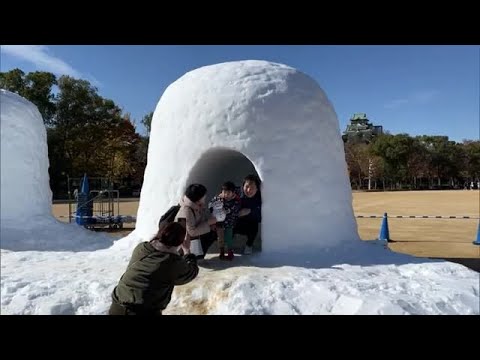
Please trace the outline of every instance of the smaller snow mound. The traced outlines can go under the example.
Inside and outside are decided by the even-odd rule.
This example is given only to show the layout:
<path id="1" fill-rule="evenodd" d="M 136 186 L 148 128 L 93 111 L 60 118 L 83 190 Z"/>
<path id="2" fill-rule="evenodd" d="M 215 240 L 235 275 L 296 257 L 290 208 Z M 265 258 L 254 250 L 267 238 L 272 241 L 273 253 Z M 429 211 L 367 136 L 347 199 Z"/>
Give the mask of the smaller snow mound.
<path id="1" fill-rule="evenodd" d="M 0 89 L 1 158 L 0 166 L 1 188 L 1 206 L 0 217 L 2 221 L 8 219 L 23 223 L 29 221 L 30 216 L 51 215 L 51 205 L 52 193 L 50 189 L 48 170 L 49 165 L 46 130 L 40 113 L 34 104 L 14 93 Z"/>
<path id="2" fill-rule="evenodd" d="M 52 217 L 52 194 L 49 184 L 49 177 L 48 170 L 49 166 L 46 130 L 40 113 L 34 104 L 14 93 L 4 90 L 0 90 L 1 160 L 1 182 L 0 241 L 0 248 L 15 251 L 39 250 L 44 251 L 92 251 L 108 247 L 113 243 L 112 239 L 105 235 L 94 234 L 75 225 L 69 225 L 61 223 Z M 60 312 L 68 311 L 68 307 L 58 307 Z"/>

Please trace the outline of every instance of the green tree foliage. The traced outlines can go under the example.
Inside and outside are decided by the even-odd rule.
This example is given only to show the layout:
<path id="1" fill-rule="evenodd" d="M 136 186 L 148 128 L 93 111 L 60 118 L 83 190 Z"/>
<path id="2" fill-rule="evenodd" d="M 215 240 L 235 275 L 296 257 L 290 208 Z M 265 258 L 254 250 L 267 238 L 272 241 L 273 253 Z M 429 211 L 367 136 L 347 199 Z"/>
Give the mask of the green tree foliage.
<path id="1" fill-rule="evenodd" d="M 149 135 L 151 131 L 151 124 L 153 117 L 153 112 L 151 112 L 147 114 L 142 118 L 141 123 L 143 124 L 147 131 L 148 136 Z"/>
<path id="2" fill-rule="evenodd" d="M 345 149 L 346 157 L 351 177 L 352 186 L 363 185 L 368 174 L 363 170 L 361 164 L 365 164 L 369 157 L 374 163 L 373 168 L 381 171 L 373 171 L 374 181 L 386 181 L 388 189 L 424 189 L 447 188 L 463 188 L 466 183 L 480 180 L 480 141 L 465 141 L 461 143 L 457 143 L 444 136 L 420 136 L 412 137 L 407 134 L 385 134 L 377 137 L 371 144 L 357 143 L 345 143 Z M 367 145 L 369 151 L 363 151 Z M 372 160 L 371 155 L 376 157 Z"/>
<path id="3" fill-rule="evenodd" d="M 52 92 L 53 86 L 57 84 L 55 75 L 47 72 L 41 72 L 37 71 L 26 74 L 20 69 L 15 69 L 8 72 L 0 72 L 0 88 L 2 88 L 18 94 L 24 97 L 36 105 L 43 118 L 45 124 L 50 125 L 56 111 L 55 107 L 54 96 Z"/>
<path id="4" fill-rule="evenodd" d="M 0 88 L 5 89 L 23 96 L 26 84 L 25 83 L 25 73 L 21 70 L 17 68 L 12 70 L 8 72 L 0 72 Z"/>

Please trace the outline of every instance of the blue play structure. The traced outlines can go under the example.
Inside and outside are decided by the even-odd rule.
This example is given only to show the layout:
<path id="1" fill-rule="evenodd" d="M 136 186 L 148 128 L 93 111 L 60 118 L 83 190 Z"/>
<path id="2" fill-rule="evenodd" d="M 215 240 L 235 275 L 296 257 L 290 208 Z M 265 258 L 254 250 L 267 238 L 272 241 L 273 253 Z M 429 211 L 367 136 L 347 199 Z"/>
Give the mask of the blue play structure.
<path id="1" fill-rule="evenodd" d="M 89 229 L 109 227 L 111 229 L 122 229 L 124 223 L 135 222 L 135 218 L 131 216 L 123 216 L 119 214 L 119 194 L 118 190 L 112 190 L 110 185 L 103 185 L 101 190 L 90 190 L 89 179 L 85 173 L 81 181 L 80 191 L 75 193 L 76 201 L 76 209 L 70 209 L 70 219 L 75 218 L 75 223 Z M 117 210 L 115 213 L 115 207 Z"/>
<path id="2" fill-rule="evenodd" d="M 83 226 L 91 224 L 93 220 L 93 202 L 90 195 L 89 184 L 88 179 L 86 173 L 82 180 L 81 190 L 77 195 L 77 208 L 75 216 L 75 220 L 77 224 Z"/>

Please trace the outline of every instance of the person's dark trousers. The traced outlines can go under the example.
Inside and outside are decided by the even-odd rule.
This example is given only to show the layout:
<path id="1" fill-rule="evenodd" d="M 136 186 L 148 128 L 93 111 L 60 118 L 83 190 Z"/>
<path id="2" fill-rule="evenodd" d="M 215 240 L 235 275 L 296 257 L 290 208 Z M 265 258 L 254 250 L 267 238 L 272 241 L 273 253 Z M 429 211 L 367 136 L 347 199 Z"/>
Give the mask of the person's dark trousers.
<path id="1" fill-rule="evenodd" d="M 249 247 L 252 247 L 258 232 L 258 222 L 252 220 L 241 218 L 239 218 L 236 225 L 233 230 L 234 234 L 239 234 L 248 236 L 247 237 L 247 241 L 246 245 Z"/>
<path id="2" fill-rule="evenodd" d="M 207 253 L 212 244 L 216 241 L 217 237 L 217 233 L 214 231 L 210 231 L 210 232 L 200 236 L 199 238 L 200 240 L 203 252 L 203 255 L 199 256 L 197 256 L 197 259 L 203 259 Z"/>
<path id="3" fill-rule="evenodd" d="M 142 307 L 132 308 L 128 308 L 124 306 L 120 305 L 113 301 L 109 310 L 109 315 L 136 315 L 151 316 L 155 316 L 162 315 L 162 311 L 157 311 L 147 310 Z"/>

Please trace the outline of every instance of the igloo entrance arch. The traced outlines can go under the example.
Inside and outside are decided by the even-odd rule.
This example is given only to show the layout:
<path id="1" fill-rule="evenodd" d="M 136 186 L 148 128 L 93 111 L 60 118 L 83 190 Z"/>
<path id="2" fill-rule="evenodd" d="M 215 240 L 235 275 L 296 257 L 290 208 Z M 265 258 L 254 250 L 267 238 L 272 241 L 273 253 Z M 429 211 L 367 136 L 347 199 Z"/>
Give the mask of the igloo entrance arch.
<path id="1" fill-rule="evenodd" d="M 268 254 L 276 252 L 306 252 L 310 254 L 316 250 L 341 246 L 359 240 L 352 205 L 352 197 L 339 125 L 333 106 L 315 80 L 301 72 L 286 65 L 249 60 L 207 66 L 189 72 L 170 85 L 163 94 L 157 106 L 152 120 L 147 163 L 140 200 L 136 230 L 122 243 L 130 246 L 150 238 L 156 233 L 159 218 L 172 205 L 178 203 L 188 182 L 204 182 L 211 195 L 218 191 L 220 183 L 229 178 L 238 183 L 248 172 L 248 168 L 209 178 L 210 168 L 218 168 L 221 162 L 235 162 L 245 155 L 252 163 L 262 181 L 262 252 Z"/>
<path id="2" fill-rule="evenodd" d="M 253 174 L 259 176 L 253 163 L 245 155 L 238 151 L 226 148 L 217 147 L 208 150 L 204 152 L 191 169 L 187 180 L 185 186 L 194 183 L 202 183 L 208 190 L 207 198 L 210 199 L 219 192 L 222 184 L 226 181 L 233 181 L 237 186 L 241 186 L 246 175 Z"/>
<path id="3" fill-rule="evenodd" d="M 200 183 L 207 187 L 207 202 L 220 191 L 222 184 L 226 181 L 230 181 L 234 182 L 236 186 L 242 186 L 244 177 L 251 174 L 255 175 L 261 178 L 257 172 L 254 164 L 249 160 L 247 156 L 240 152 L 232 149 L 220 147 L 215 147 L 204 152 L 196 162 L 190 171 L 185 187 L 193 183 Z M 261 250 L 261 225 L 254 245 L 256 249 Z M 234 244 L 237 251 L 245 244 L 245 239 L 238 239 Z M 213 246 L 212 251 L 216 251 L 216 246 Z"/>

